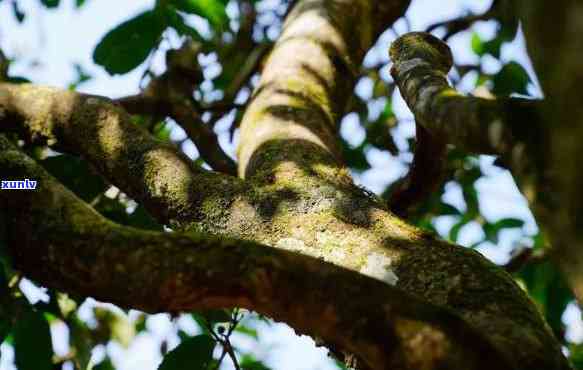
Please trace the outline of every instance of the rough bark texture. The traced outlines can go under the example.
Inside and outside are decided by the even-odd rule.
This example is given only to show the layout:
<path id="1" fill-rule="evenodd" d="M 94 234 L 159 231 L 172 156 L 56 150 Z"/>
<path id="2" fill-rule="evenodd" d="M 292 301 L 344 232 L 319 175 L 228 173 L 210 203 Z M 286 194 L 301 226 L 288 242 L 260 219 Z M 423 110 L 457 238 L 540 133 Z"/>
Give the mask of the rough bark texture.
<path id="1" fill-rule="evenodd" d="M 0 206 L 8 210 L 4 216 L 16 266 L 28 272 L 28 276 L 76 295 L 91 296 L 120 305 L 150 312 L 169 311 L 174 312 L 235 306 L 255 310 L 291 324 L 298 331 L 323 338 L 327 343 L 340 349 L 358 354 L 364 368 L 416 369 L 457 368 L 488 369 L 481 359 L 485 354 L 501 369 L 512 369 L 507 359 L 493 347 L 491 343 L 454 313 L 428 304 L 384 283 L 304 255 L 268 247 L 252 242 L 193 233 L 167 233 L 147 232 L 117 225 L 107 220 L 60 185 L 37 164 L 0 136 L 0 167 L 3 178 L 35 178 L 40 187 L 31 195 L 20 192 L 0 196 Z"/>
<path id="2" fill-rule="evenodd" d="M 583 216 L 583 174 L 580 169 L 579 159 L 583 154 L 583 105 L 581 101 L 581 87 L 583 83 L 583 70 L 580 65 L 583 58 L 583 40 L 580 36 L 583 32 L 583 3 L 575 0 L 563 0 L 556 2 L 536 2 L 523 0 L 516 3 L 523 22 L 528 49 L 546 97 L 543 112 L 548 133 L 550 144 L 545 154 L 548 158 L 546 180 L 548 192 L 535 209 L 537 219 L 548 232 L 554 249 L 553 258 L 566 277 L 580 304 L 583 302 Z"/>
<path id="3" fill-rule="evenodd" d="M 436 354 L 454 347 L 434 331 L 397 339 L 378 322 L 423 331 L 427 316 L 414 316 L 412 321 L 388 320 L 385 303 L 396 287 L 426 302 L 459 315 L 470 327 L 482 333 L 513 369 L 563 369 L 568 367 L 558 345 L 538 311 L 509 275 L 473 251 L 443 242 L 399 220 L 379 200 L 354 185 L 339 155 L 335 126 L 354 84 L 356 67 L 378 34 L 404 12 L 407 2 L 351 0 L 306 0 L 298 3 L 287 19 L 284 30 L 267 61 L 260 82 L 242 122 L 238 172 L 245 180 L 203 171 L 195 167 L 175 149 L 152 139 L 147 133 L 131 123 L 126 112 L 107 100 L 32 86 L 0 85 L 0 130 L 17 129 L 30 140 L 42 141 L 82 156 L 125 193 L 143 203 L 158 220 L 179 230 L 245 240 L 313 257 L 352 270 L 350 279 L 342 277 L 329 264 L 270 249 L 258 253 L 254 243 L 208 248 L 205 265 L 199 265 L 199 275 L 190 271 L 180 247 L 190 248 L 191 239 L 174 236 L 165 238 L 109 225 L 115 232 L 102 232 L 83 217 L 68 214 L 65 208 L 47 207 L 53 218 L 75 223 L 69 231 L 57 223 L 43 227 L 42 219 L 36 214 L 37 228 L 26 227 L 28 214 L 10 219 L 14 227 L 27 228 L 27 233 L 10 234 L 18 257 L 20 243 L 44 252 L 19 258 L 19 267 L 43 284 L 76 290 L 112 301 L 112 293 L 92 278 L 94 260 L 115 261 L 121 247 L 91 249 L 93 242 L 106 245 L 137 238 L 137 246 L 153 243 L 154 247 L 128 251 L 127 265 L 145 269 L 142 277 L 167 295 L 154 310 L 182 309 L 205 301 L 203 296 L 188 296 L 200 278 L 221 293 L 206 304 L 215 307 L 236 304 L 268 312 L 295 325 L 301 331 L 317 330 L 333 344 L 357 353 L 369 367 L 382 369 L 484 368 L 471 353 L 463 354 L 465 362 L 432 360 Z M 147 277 L 148 264 L 140 263 L 151 252 L 165 272 L 175 265 L 183 275 Z M 403 351 L 405 346 L 426 350 L 418 359 L 399 358 L 393 351 Z M 253 284 L 223 286 L 223 277 L 235 278 L 233 271 L 243 274 Z M 151 299 L 150 291 L 132 295 L 132 302 L 118 301 L 144 308 Z M 22 202 L 12 203 L 4 192 L 0 201 L 16 209 L 20 203 L 31 205 L 35 193 L 22 193 Z M 52 265 L 73 266 L 87 278 L 77 279 Z M 292 297 L 293 301 L 278 301 L 268 308 L 266 302 L 278 294 Z M 244 263 L 255 258 L 263 261 L 258 272 Z M 314 312 L 307 308 L 330 302 L 331 309 Z M 114 272 L 122 274 L 126 264 L 107 263 Z M 68 253 L 51 253 L 54 247 L 70 248 Z M 7 177 L 7 165 L 0 165 L 0 177 Z M 5 163 L 19 162 L 5 153 Z M 200 271 L 216 262 L 216 270 Z M 338 323 L 352 323 L 347 331 Z M 59 204 L 47 197 L 45 205 Z M 48 245 L 40 241 L 51 234 Z M 60 191 L 53 192 L 56 198 L 64 196 Z M 196 242 L 211 239 L 199 236 Z M 505 368 L 503 359 L 496 367 Z"/>

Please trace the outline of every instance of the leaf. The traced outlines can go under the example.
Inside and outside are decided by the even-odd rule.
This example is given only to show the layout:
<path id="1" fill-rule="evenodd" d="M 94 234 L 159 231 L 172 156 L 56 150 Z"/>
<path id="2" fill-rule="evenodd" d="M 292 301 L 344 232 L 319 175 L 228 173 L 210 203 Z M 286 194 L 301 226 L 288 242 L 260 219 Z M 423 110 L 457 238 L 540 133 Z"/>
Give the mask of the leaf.
<path id="1" fill-rule="evenodd" d="M 459 210 L 454 206 L 444 202 L 440 202 L 438 206 L 438 210 L 437 211 L 438 215 L 456 215 L 458 216 L 462 214 L 460 210 Z"/>
<path id="2" fill-rule="evenodd" d="M 241 325 L 237 325 L 235 329 L 235 333 L 236 332 L 243 334 L 252 338 L 256 340 L 259 338 L 257 330 L 250 328 L 246 326 Z"/>
<path id="3" fill-rule="evenodd" d="M 448 238 L 453 242 L 457 242 L 459 235 L 459 233 L 464 226 L 470 221 L 465 218 L 463 218 L 451 227 Z"/>
<path id="4" fill-rule="evenodd" d="M 93 59 L 95 63 L 104 67 L 109 74 L 123 74 L 128 72 L 140 65 L 157 45 L 166 25 L 159 13 L 152 11 L 147 11 L 129 20 L 124 22 L 106 34 L 96 47 L 93 54 Z"/>
<path id="5" fill-rule="evenodd" d="M 158 370 L 187 370 L 198 369 L 202 370 L 207 368 L 210 363 L 212 363 L 212 354 L 216 343 L 209 335 L 199 335 L 188 339 L 179 344 L 175 349 L 166 354 Z"/>
<path id="6" fill-rule="evenodd" d="M 75 4 L 76 8 L 80 8 L 85 4 L 86 0 L 76 0 Z"/>
<path id="7" fill-rule="evenodd" d="M 187 13 L 195 14 L 207 19 L 215 28 L 222 29 L 227 21 L 228 19 L 225 8 L 226 3 L 216 0 L 170 0 L 169 3 L 178 9 Z"/>
<path id="8" fill-rule="evenodd" d="M 502 229 L 511 228 L 520 228 L 524 225 L 524 221 L 519 219 L 513 218 L 505 218 L 492 223 L 486 223 L 482 226 L 486 237 L 485 239 L 495 244 L 499 243 L 498 242 L 498 237 L 499 233 Z"/>
<path id="9" fill-rule="evenodd" d="M 11 4 L 14 17 L 16 18 L 19 23 L 21 23 L 24 21 L 25 17 L 25 13 L 22 12 L 18 4 L 18 2 L 14 1 Z"/>
<path id="10" fill-rule="evenodd" d="M 92 368 L 92 370 L 115 370 L 115 368 L 109 357 L 106 357 L 104 360 L 97 365 Z"/>
<path id="11" fill-rule="evenodd" d="M 473 52 L 479 56 L 483 56 L 485 54 L 483 42 L 478 33 L 474 32 L 472 33 L 471 42 L 471 47 Z"/>
<path id="12" fill-rule="evenodd" d="M 493 78 L 493 93 L 502 96 L 507 96 L 513 93 L 528 95 L 527 88 L 529 81 L 530 83 L 530 78 L 524 68 L 518 62 L 510 62 L 502 67 L 502 68 Z"/>
<path id="13" fill-rule="evenodd" d="M 146 210 L 143 205 L 139 205 L 132 214 L 128 216 L 127 223 L 128 226 L 132 226 L 138 228 L 157 231 L 163 231 L 163 226 L 158 223 Z"/>
<path id="14" fill-rule="evenodd" d="M 59 6 L 60 0 L 41 0 L 41 2 L 45 7 L 50 8 L 55 8 Z"/>
<path id="15" fill-rule="evenodd" d="M 95 209 L 105 217 L 117 223 L 125 225 L 129 224 L 129 216 L 126 210 L 126 206 L 122 204 L 119 200 L 106 197 L 102 197 L 99 201 L 95 208 Z"/>
<path id="16" fill-rule="evenodd" d="M 528 264 L 522 269 L 518 275 L 524 282 L 530 295 L 534 300 L 557 337 L 561 340 L 564 333 L 564 326 L 562 322 L 562 315 L 567 306 L 574 298 L 566 283 L 557 269 L 550 261 L 536 264 Z"/>
<path id="17" fill-rule="evenodd" d="M 107 186 L 103 178 L 90 168 L 86 162 L 79 158 L 68 155 L 59 155 L 47 158 L 41 162 L 42 166 L 68 188 L 78 196 L 84 200 L 90 202 L 98 195 L 105 191 Z"/>
<path id="18" fill-rule="evenodd" d="M 342 154 L 345 161 L 346 165 L 355 171 L 360 172 L 370 169 L 370 165 L 367 160 L 366 156 L 364 152 L 364 143 L 357 147 L 353 148 L 347 143 L 343 140 L 341 140 L 342 144 Z"/>
<path id="19" fill-rule="evenodd" d="M 240 366 L 242 370 L 272 370 L 260 361 L 256 359 L 250 354 L 246 354 L 244 355 L 243 355 L 240 361 Z"/>
<path id="20" fill-rule="evenodd" d="M 14 328 L 14 338 L 15 364 L 19 370 L 52 370 L 52 357 L 53 353 L 51 337 L 48 323 L 42 314 L 31 309 L 27 309 L 22 316 L 17 321 Z"/>
<path id="21" fill-rule="evenodd" d="M 200 41 L 204 41 L 203 37 L 192 27 L 185 22 L 184 18 L 181 14 L 177 13 L 175 9 L 170 7 L 167 12 L 168 25 L 174 29 L 179 35 L 191 37 L 194 40 Z"/>

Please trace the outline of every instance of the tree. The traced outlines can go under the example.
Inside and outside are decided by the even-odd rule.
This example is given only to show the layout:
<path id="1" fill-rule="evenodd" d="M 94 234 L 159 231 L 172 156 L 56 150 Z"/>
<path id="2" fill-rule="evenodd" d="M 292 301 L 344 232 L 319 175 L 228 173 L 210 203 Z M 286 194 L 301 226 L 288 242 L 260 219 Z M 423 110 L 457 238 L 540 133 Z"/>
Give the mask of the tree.
<path id="1" fill-rule="evenodd" d="M 161 369 L 179 369 L 184 367 L 215 368 L 217 360 L 210 359 L 216 340 L 223 344 L 223 354 L 236 358 L 226 332 L 214 328 L 212 323 L 239 320 L 238 310 L 231 317 L 221 309 L 240 307 L 268 315 L 318 339 L 348 365 L 363 369 L 569 369 L 562 351 L 561 315 L 572 296 L 583 300 L 579 175 L 576 162 L 582 114 L 577 88 L 583 76 L 578 67 L 583 47 L 576 35 L 582 26 L 583 8 L 575 1 L 543 2 L 495 0 L 487 13 L 462 17 L 434 26 L 446 30 L 444 40 L 479 20 L 492 19 L 500 23 L 497 38 L 484 42 L 476 34 L 472 42 L 475 53 L 499 56 L 501 45 L 515 37 L 520 19 L 545 98 L 538 100 L 511 95 L 527 93 L 528 76 L 518 63 L 508 63 L 494 76 L 486 76 L 479 66 L 455 66 L 459 76 L 474 70 L 497 97 L 464 96 L 449 86 L 446 76 L 454 64 L 448 44 L 427 33 L 406 33 L 390 45 L 394 84 L 384 85 L 378 67 L 362 67 L 362 60 L 379 35 L 405 14 L 409 1 L 301 0 L 289 5 L 281 35 L 271 43 L 254 1 L 230 2 L 238 8 L 237 26 L 230 25 L 223 1 L 167 0 L 115 27 L 96 46 L 93 59 L 111 74 L 124 74 L 146 61 L 169 28 L 184 38 L 181 47 L 167 51 L 165 73 L 144 75 L 150 81 L 140 94 L 116 100 L 26 83 L 8 72 L 9 60 L 2 58 L 0 98 L 0 180 L 37 180 L 35 191 L 0 191 L 1 241 L 5 245 L 2 290 L 2 338 L 11 332 L 20 370 L 52 367 L 44 314 L 65 320 L 76 337 L 72 359 L 78 368 L 86 367 L 93 337 L 72 312 L 84 296 L 147 312 L 204 311 L 197 318 L 206 325 L 206 333 L 186 340 L 166 356 Z M 436 215 L 452 214 L 460 219 L 450 234 L 454 240 L 461 227 L 480 216 L 474 183 L 481 175 L 472 154 L 498 155 L 498 163 L 511 171 L 537 219 L 540 230 L 533 249 L 518 254 L 503 270 L 472 250 L 444 241 L 431 232 L 429 220 Z M 415 116 L 417 135 L 414 160 L 409 174 L 379 197 L 355 185 L 348 169 L 366 165 L 362 147 L 354 149 L 338 138 L 338 121 L 349 111 L 366 115 L 367 105 L 352 93 L 357 79 L 370 75 L 387 104 L 381 116 L 366 124 L 369 145 L 399 153 L 389 134 L 394 117 L 387 97 L 396 85 Z M 212 127 L 232 110 L 239 116 L 231 128 L 241 130 L 236 163 L 222 151 Z M 223 98 L 211 102 L 198 85 L 205 79 L 198 64 L 198 54 L 215 51 L 224 69 L 212 82 Z M 163 134 L 166 117 L 180 125 L 199 150 L 202 161 L 194 162 Z M 15 282 L 22 275 L 50 288 L 50 303 L 31 306 L 19 295 Z M 468 206 L 465 213 L 439 200 L 445 179 L 459 182 Z M 481 219 L 486 241 L 494 242 L 502 229 L 522 226 L 518 219 L 489 222 Z M 205 18 L 213 31 L 204 36 L 188 23 L 188 13 Z M 518 273 L 543 310 L 543 315 L 507 271 Z M 254 94 L 242 105 L 238 103 L 237 94 L 252 85 Z M 115 199 L 102 195 L 112 184 L 125 194 Z M 38 349 L 38 356 L 18 355 L 18 347 Z M 138 202 L 135 211 L 128 215 L 126 196 Z M 579 347 L 570 347 L 572 364 L 578 365 Z M 57 7 L 58 1 L 42 1 L 46 7 Z M 251 360 L 241 368 L 261 368 Z M 24 17 L 14 1 L 15 16 Z M 47 155 L 47 147 L 63 155 Z"/>

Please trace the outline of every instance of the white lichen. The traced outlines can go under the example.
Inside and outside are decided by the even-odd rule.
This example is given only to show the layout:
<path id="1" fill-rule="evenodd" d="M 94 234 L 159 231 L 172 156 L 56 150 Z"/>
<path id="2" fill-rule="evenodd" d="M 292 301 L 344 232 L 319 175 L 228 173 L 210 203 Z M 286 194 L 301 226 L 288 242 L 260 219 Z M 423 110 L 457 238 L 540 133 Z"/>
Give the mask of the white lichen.
<path id="1" fill-rule="evenodd" d="M 374 278 L 382 281 L 388 284 L 395 286 L 399 279 L 391 267 L 392 261 L 389 257 L 385 255 L 380 253 L 374 252 L 367 257 L 366 262 L 362 268 L 360 269 L 360 273 Z"/>
<path id="2" fill-rule="evenodd" d="M 276 243 L 276 247 L 282 249 L 315 257 L 319 257 L 317 249 L 313 248 L 309 248 L 302 240 L 294 238 L 282 238 Z"/>

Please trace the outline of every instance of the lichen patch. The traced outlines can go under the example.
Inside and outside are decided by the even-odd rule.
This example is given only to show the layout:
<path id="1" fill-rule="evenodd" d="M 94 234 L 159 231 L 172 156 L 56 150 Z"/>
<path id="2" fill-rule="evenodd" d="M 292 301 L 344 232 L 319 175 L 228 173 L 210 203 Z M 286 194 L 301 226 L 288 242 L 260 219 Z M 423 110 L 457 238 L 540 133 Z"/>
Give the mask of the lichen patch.
<path id="1" fill-rule="evenodd" d="M 362 268 L 360 269 L 360 273 L 377 279 L 394 286 L 398 283 L 398 278 L 391 266 L 392 260 L 384 254 L 373 252 L 366 258 L 366 262 Z"/>

